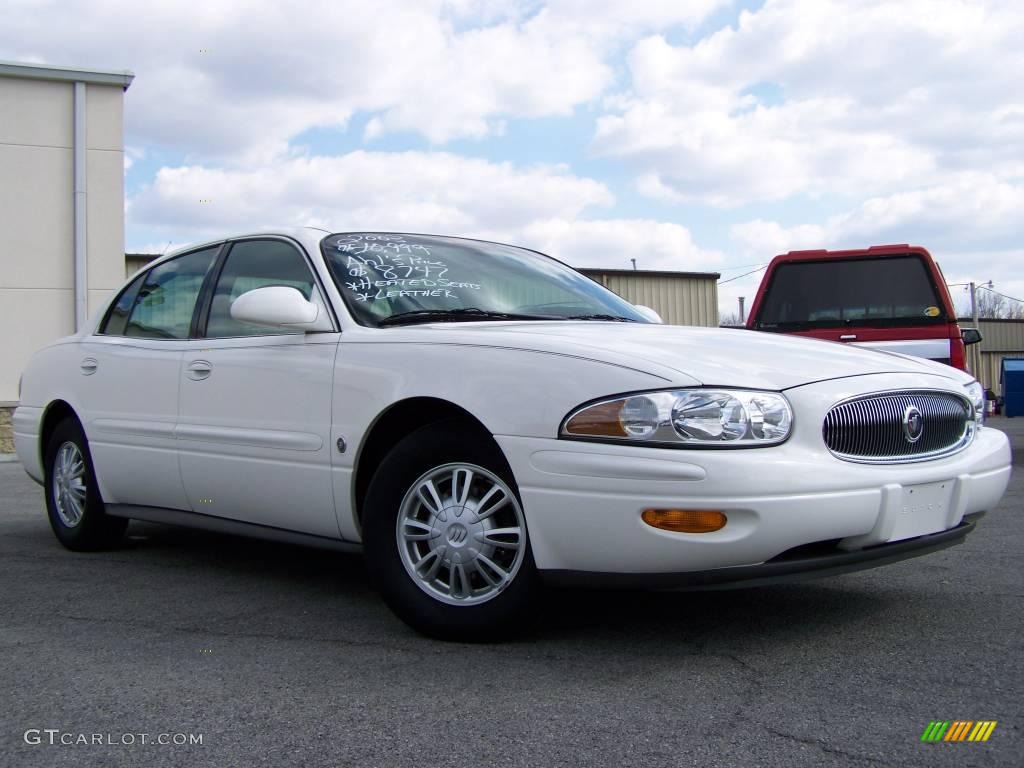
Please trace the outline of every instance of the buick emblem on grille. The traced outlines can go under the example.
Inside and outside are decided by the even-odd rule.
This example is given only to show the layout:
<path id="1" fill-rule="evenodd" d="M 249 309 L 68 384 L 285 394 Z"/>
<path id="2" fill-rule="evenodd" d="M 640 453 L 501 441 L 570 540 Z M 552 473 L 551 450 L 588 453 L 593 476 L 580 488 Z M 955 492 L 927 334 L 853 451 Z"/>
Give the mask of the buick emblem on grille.
<path id="1" fill-rule="evenodd" d="M 955 393 L 938 390 L 897 390 L 852 398 L 835 404 L 828 412 L 823 423 L 823 437 L 828 448 L 841 459 L 865 463 L 896 463 L 927 460 L 959 451 L 969 444 L 975 434 L 973 413 L 969 400 Z"/>
<path id="2" fill-rule="evenodd" d="M 905 410 L 902 421 L 904 436 L 909 443 L 916 443 L 922 436 L 924 428 L 922 413 L 915 405 L 909 405 Z"/>

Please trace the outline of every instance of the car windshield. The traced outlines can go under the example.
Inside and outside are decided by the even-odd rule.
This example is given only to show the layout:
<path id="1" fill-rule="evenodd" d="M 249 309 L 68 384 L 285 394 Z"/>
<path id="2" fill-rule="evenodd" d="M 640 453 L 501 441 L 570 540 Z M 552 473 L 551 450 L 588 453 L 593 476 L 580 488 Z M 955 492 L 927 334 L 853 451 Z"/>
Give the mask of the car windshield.
<path id="1" fill-rule="evenodd" d="M 338 288 L 354 318 L 363 325 L 382 326 L 429 322 L 459 322 L 489 320 L 563 320 L 570 319 L 648 322 L 631 304 L 592 280 L 556 260 L 525 249 L 483 241 L 426 235 L 356 232 L 329 235 L 321 243 L 321 249 Z"/>
<path id="2" fill-rule="evenodd" d="M 924 262 L 916 255 L 896 257 L 787 262 L 777 266 L 766 291 L 761 310 L 754 325 L 760 330 L 773 331 L 858 326 L 922 325 L 944 323 L 948 320 Z"/>

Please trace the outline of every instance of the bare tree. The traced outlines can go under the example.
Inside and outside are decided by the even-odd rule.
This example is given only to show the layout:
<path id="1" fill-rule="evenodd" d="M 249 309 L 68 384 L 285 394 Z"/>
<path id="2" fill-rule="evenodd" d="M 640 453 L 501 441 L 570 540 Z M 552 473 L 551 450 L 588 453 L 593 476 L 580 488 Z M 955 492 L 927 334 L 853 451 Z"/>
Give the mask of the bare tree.
<path id="1" fill-rule="evenodd" d="M 1024 319 L 1024 303 L 990 290 L 980 289 L 977 293 L 977 305 L 979 318 L 990 319 Z"/>
<path id="2" fill-rule="evenodd" d="M 720 313 L 719 320 L 719 326 L 740 326 L 744 325 L 743 321 L 740 318 L 738 311 L 734 311 L 724 314 Z"/>

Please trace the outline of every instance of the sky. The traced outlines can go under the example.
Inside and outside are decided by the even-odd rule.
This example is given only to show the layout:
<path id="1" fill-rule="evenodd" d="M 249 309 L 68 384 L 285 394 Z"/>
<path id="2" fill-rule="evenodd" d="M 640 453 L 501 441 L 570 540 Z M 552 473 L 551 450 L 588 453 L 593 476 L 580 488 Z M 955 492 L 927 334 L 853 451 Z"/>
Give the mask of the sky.
<path id="1" fill-rule="evenodd" d="M 1017 0 L 632 0 L 612 3 L 599 0 L 332 0 L 301 3 L 92 0 L 4 0 L 0 59 L 132 71 L 136 78 L 125 96 L 126 250 L 157 253 L 178 245 L 267 226 L 312 224 L 336 231 L 373 229 L 482 237 L 532 247 L 582 267 L 654 269 L 721 272 L 720 309 L 727 315 L 744 295 L 749 306 L 762 274 L 756 270 L 786 250 L 912 243 L 928 247 L 952 284 L 990 281 L 999 292 L 1024 299 L 1024 5 Z M 966 308 L 966 287 L 953 285 L 953 297 Z"/>

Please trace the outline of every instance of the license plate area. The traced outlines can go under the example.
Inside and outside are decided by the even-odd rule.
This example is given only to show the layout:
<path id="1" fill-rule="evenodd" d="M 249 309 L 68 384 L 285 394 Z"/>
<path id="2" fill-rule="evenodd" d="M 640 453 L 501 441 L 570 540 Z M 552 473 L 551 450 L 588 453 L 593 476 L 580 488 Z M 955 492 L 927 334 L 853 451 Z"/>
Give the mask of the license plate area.
<path id="1" fill-rule="evenodd" d="M 946 528 L 956 480 L 946 480 L 937 482 L 907 486 L 903 487 L 901 501 L 889 541 L 896 541 L 941 531 Z"/>

